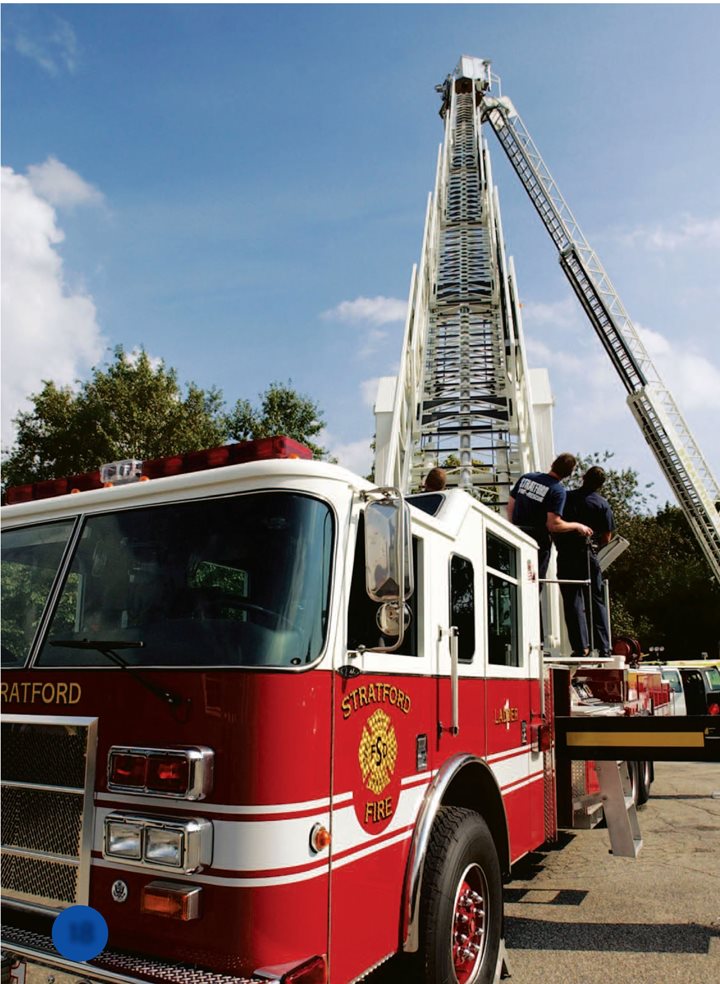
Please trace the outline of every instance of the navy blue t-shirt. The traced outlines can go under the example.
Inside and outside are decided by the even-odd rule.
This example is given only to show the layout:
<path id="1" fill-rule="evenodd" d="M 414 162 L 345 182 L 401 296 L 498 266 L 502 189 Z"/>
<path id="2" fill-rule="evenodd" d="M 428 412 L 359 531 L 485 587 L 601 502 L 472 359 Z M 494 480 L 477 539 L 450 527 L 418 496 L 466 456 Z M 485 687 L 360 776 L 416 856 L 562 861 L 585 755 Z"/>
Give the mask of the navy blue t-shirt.
<path id="1" fill-rule="evenodd" d="M 547 515 L 551 512 L 562 516 L 567 492 L 558 479 L 546 473 L 538 472 L 524 474 L 514 486 L 510 493 L 515 501 L 512 519 L 513 524 L 518 526 L 534 537 L 540 546 L 549 546 L 550 536 L 546 527 Z"/>
<path id="2" fill-rule="evenodd" d="M 568 522 L 578 522 L 588 526 L 593 529 L 593 540 L 597 541 L 600 534 L 611 532 L 615 529 L 614 519 L 611 507 L 606 499 L 596 492 L 588 492 L 581 489 L 576 489 L 567 493 L 565 507 L 561 517 Z M 563 553 L 567 551 L 586 551 L 586 539 L 578 533 L 561 533 L 554 536 L 554 541 L 559 553 Z"/>

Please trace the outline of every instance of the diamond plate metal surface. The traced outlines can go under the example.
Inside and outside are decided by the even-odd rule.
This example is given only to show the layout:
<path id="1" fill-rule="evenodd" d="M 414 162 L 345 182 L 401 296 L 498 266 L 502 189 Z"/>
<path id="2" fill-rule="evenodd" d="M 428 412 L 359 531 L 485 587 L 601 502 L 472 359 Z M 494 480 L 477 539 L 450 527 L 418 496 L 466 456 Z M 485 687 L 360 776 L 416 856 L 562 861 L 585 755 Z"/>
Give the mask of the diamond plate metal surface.
<path id="1" fill-rule="evenodd" d="M 556 780 L 554 762 L 554 753 L 552 748 L 543 753 L 544 785 L 544 825 L 545 839 L 550 842 L 557 840 L 557 805 Z M 554 719 L 554 700 L 552 678 L 548 673 L 543 680 L 545 717 L 551 723 Z"/>
<path id="2" fill-rule="evenodd" d="M 101 977 L 108 978 L 108 972 L 139 980 L 163 982 L 163 984 L 260 984 L 261 978 L 237 977 L 221 974 L 184 964 L 163 962 L 142 957 L 108 950 L 99 955 L 96 959 L 78 967 L 82 969 L 82 979 L 93 979 L 92 969 L 103 972 Z M 27 930 L 5 925 L 2 934 L 3 947 L 12 952 L 31 951 L 41 960 L 57 959 L 58 955 L 50 937 Z M 21 948 L 21 951 L 13 951 L 13 947 Z"/>

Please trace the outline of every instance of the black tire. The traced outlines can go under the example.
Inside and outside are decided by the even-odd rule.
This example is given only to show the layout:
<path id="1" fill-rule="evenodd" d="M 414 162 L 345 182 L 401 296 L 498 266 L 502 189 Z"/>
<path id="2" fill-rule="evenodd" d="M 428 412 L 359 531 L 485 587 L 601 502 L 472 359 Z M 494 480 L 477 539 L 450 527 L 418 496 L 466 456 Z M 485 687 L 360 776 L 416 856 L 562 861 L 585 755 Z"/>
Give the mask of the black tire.
<path id="1" fill-rule="evenodd" d="M 631 790 L 630 790 L 633 802 L 636 807 L 639 805 L 640 789 L 640 770 L 639 763 L 632 761 L 628 761 L 627 764 L 629 774 Z"/>
<path id="2" fill-rule="evenodd" d="M 638 790 L 637 805 L 641 806 L 646 804 L 650 796 L 651 787 L 653 775 L 652 763 L 647 761 L 637 763 L 638 781 Z"/>
<path id="3" fill-rule="evenodd" d="M 433 826 L 426 856 L 420 902 L 420 951 L 418 955 L 418 984 L 492 984 L 497 964 L 503 921 L 502 879 L 496 847 L 485 821 L 474 811 L 458 807 L 441 807 Z"/>

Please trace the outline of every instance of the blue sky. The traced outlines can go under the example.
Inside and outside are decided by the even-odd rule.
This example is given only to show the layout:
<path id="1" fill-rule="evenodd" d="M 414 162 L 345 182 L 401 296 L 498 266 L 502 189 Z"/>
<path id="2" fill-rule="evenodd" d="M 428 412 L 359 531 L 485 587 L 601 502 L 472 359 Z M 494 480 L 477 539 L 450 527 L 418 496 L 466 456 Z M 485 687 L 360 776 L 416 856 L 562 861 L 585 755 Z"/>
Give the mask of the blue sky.
<path id="1" fill-rule="evenodd" d="M 427 194 L 431 189 L 442 130 L 435 87 L 465 53 L 490 59 L 581 225 L 602 260 L 717 476 L 720 472 L 720 331 L 720 244 L 719 7 L 715 5 L 194 5 L 3 5 L 3 444 L 11 440 L 11 417 L 45 377 L 69 383 L 122 344 L 129 350 L 141 345 L 202 387 L 219 386 L 230 404 L 240 397 L 254 399 L 273 380 L 287 381 L 319 402 L 327 421 L 326 443 L 345 465 L 365 472 L 371 459 L 373 380 L 397 369 L 411 268 L 419 256 Z M 490 143 L 509 253 L 516 259 L 530 365 L 548 365 L 556 398 L 557 450 L 614 451 L 616 464 L 637 466 L 663 502 L 668 492 L 623 401 L 623 392 L 560 270 L 551 243 L 491 134 Z"/>

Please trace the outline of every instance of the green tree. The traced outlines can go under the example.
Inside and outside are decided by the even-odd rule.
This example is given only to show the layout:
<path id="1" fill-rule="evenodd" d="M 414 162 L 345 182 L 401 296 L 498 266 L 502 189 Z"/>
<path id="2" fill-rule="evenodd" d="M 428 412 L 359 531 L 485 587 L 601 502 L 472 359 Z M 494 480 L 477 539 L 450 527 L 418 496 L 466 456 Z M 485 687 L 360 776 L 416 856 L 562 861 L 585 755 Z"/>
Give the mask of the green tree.
<path id="1" fill-rule="evenodd" d="M 3 483 L 5 487 L 55 477 L 67 476 L 97 469 L 102 463 L 127 458 L 149 459 L 221 445 L 232 440 L 243 440 L 284 434 L 310 446 L 316 458 L 327 456 L 325 450 L 312 442 L 324 424 L 318 405 L 286 385 L 273 383 L 261 397 L 261 405 L 255 410 L 247 400 L 239 400 L 229 415 L 220 389 L 203 390 L 191 382 L 182 389 L 175 369 L 150 359 L 144 350 L 129 355 L 119 346 L 107 367 L 95 367 L 87 381 L 77 381 L 76 389 L 45 380 L 41 391 L 31 396 L 31 409 L 19 413 L 15 420 L 18 437 L 3 461 Z"/>
<path id="2" fill-rule="evenodd" d="M 638 637 L 645 652 L 650 645 L 664 645 L 667 658 L 699 658 L 703 651 L 717 657 L 720 644 L 720 586 L 710 575 L 707 563 L 682 511 L 677 507 L 666 503 L 655 515 L 639 514 L 632 517 L 620 531 L 631 545 L 608 570 L 611 591 L 614 632 Z"/>
<path id="3" fill-rule="evenodd" d="M 227 433 L 222 394 L 217 389 L 203 390 L 190 382 L 183 394 L 174 369 L 166 367 L 165 362 L 154 363 L 144 350 L 132 355 L 117 347 L 112 361 L 105 369 L 96 367 L 87 381 L 78 381 L 77 391 L 46 380 L 41 391 L 31 396 L 32 409 L 20 412 L 16 418 L 17 438 L 4 463 L 3 481 L 6 486 L 93 470 L 104 462 L 133 457 L 145 459 L 190 451 L 223 443 Z"/>
<path id="4" fill-rule="evenodd" d="M 628 540 L 630 546 L 607 570 L 611 594 L 611 615 L 613 635 L 629 635 L 638 639 L 645 651 L 652 645 L 665 645 L 667 658 L 697 658 L 703 651 L 717 656 L 720 643 L 720 586 L 711 578 L 707 564 L 683 513 L 678 507 L 666 504 L 652 513 L 651 506 L 656 498 L 652 491 L 652 483 L 641 485 L 637 472 L 631 469 L 618 470 L 607 466 L 613 455 L 607 452 L 578 457 L 579 463 L 570 487 L 580 486 L 583 473 L 593 464 L 606 469 L 606 481 L 600 492 L 611 503 L 618 533 Z"/>
<path id="5" fill-rule="evenodd" d="M 281 435 L 285 435 L 307 445 L 313 452 L 313 457 L 319 459 L 327 457 L 327 451 L 312 441 L 324 428 L 324 420 L 316 402 L 295 392 L 289 380 L 287 384 L 273 382 L 259 397 L 260 403 L 255 407 L 246 399 L 238 400 L 228 419 L 228 432 L 234 440 L 246 440 Z"/>

